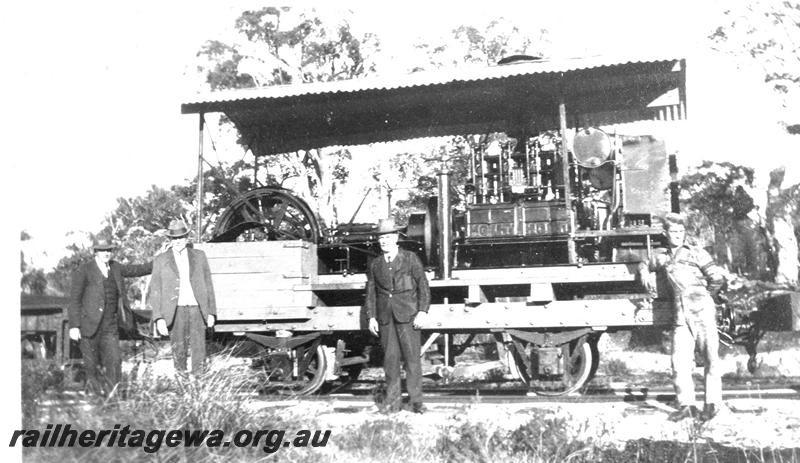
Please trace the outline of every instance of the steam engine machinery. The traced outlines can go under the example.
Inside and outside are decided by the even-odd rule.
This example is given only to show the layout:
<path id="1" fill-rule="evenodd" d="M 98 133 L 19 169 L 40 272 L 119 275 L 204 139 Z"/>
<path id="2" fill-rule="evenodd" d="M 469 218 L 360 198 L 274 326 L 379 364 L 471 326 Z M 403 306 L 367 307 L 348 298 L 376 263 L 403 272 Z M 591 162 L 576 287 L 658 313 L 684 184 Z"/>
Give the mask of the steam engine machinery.
<path id="1" fill-rule="evenodd" d="M 686 124 L 685 60 L 671 58 L 621 61 L 588 58 L 573 60 L 522 60 L 480 71 L 431 76 L 417 74 L 395 81 L 351 81 L 263 88 L 200 96 L 182 106 L 182 112 L 200 114 L 200 169 L 202 173 L 204 113 L 221 111 L 238 128 L 241 143 L 258 157 L 328 146 L 347 146 L 437 136 L 459 137 L 459 169 L 440 171 L 437 196 L 430 198 L 426 209 L 409 215 L 401 245 L 418 253 L 427 268 L 432 298 L 421 351 L 431 358 L 428 368 L 445 376 L 464 349 L 476 343 L 492 346 L 508 375 L 523 381 L 534 392 L 553 396 L 583 389 L 598 365 L 597 341 L 603 332 L 646 326 L 669 327 L 673 319 L 672 302 L 661 294 L 649 294 L 639 280 L 638 267 L 654 247 L 665 246 L 662 227 L 655 217 L 677 210 L 676 165 L 663 140 L 648 136 L 626 136 L 596 128 L 640 121 Z M 240 194 L 217 219 L 212 241 L 198 244 L 209 257 L 218 308 L 217 336 L 251 340 L 256 349 L 253 367 L 265 388 L 308 395 L 332 383 L 354 380 L 364 366 L 377 361 L 376 339 L 367 332 L 363 307 L 367 262 L 379 253 L 375 223 L 350 223 L 326 229 L 306 202 L 286 189 L 262 187 Z M 203 182 L 198 185 L 198 217 L 202 216 Z"/>

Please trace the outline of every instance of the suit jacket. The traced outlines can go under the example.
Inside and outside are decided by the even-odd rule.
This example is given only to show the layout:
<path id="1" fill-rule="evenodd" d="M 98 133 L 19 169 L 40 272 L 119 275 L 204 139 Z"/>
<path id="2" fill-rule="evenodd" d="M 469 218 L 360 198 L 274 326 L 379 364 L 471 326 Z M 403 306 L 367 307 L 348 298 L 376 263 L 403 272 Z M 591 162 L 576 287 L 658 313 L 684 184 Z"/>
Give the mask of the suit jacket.
<path id="1" fill-rule="evenodd" d="M 98 329 L 106 303 L 103 282 L 104 278 L 96 260 L 92 260 L 83 264 L 73 273 L 68 312 L 70 328 L 80 328 L 82 336 L 93 336 Z M 134 277 L 143 276 L 151 273 L 153 266 L 153 262 L 135 265 L 125 265 L 112 260 L 109 263 L 110 272 L 116 283 L 120 302 L 128 308 L 127 292 L 123 277 Z"/>
<path id="2" fill-rule="evenodd" d="M 382 256 L 373 259 L 368 266 L 367 273 L 366 300 L 365 305 L 368 318 L 377 318 L 380 324 L 388 324 L 391 316 L 401 323 L 410 323 L 418 311 L 428 312 L 430 302 L 430 294 L 428 282 L 421 261 L 414 253 L 401 249 L 393 262 L 389 265 Z"/>
<path id="3" fill-rule="evenodd" d="M 177 306 L 180 284 L 178 267 L 171 248 L 164 252 L 155 257 L 147 302 L 148 307 L 152 309 L 152 317 L 153 321 L 163 318 L 169 327 L 172 324 Z M 216 305 L 210 270 L 206 256 L 203 251 L 187 247 L 189 255 L 190 283 L 200 309 L 206 319 L 209 314 L 216 316 Z"/>

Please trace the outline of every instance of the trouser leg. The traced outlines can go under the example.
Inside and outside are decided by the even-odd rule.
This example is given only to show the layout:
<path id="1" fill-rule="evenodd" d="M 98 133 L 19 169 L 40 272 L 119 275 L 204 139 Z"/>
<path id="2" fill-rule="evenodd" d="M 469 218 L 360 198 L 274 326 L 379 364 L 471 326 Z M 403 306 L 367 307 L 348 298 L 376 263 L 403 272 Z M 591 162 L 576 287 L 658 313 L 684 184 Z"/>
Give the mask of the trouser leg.
<path id="1" fill-rule="evenodd" d="M 394 320 L 390 318 L 389 324 L 380 325 L 379 331 L 381 343 L 384 353 L 384 367 L 386 386 L 386 395 L 384 403 L 387 407 L 395 408 L 399 407 L 401 399 L 400 365 L 401 357 L 401 352 Z"/>
<path id="2" fill-rule="evenodd" d="M 111 331 L 111 329 L 98 333 L 99 343 L 99 353 L 101 362 L 103 366 L 106 391 L 108 394 L 121 380 L 121 357 L 118 332 L 115 325 Z"/>
<path id="3" fill-rule="evenodd" d="M 672 334 L 672 351 L 671 360 L 673 372 L 673 383 L 675 388 L 677 399 L 679 405 L 691 405 L 695 402 L 694 383 L 692 379 L 692 372 L 694 364 L 694 354 L 695 342 L 688 325 L 684 324 L 679 326 L 674 327 Z"/>
<path id="4" fill-rule="evenodd" d="M 420 331 L 413 328 L 412 323 L 401 323 L 395 322 L 399 343 L 405 363 L 406 377 L 406 385 L 408 392 L 410 403 L 422 403 L 422 375 L 420 355 Z"/>
<path id="5" fill-rule="evenodd" d="M 206 326 L 202 314 L 198 306 L 188 309 L 189 315 L 189 338 L 191 353 L 191 370 L 193 374 L 199 374 L 203 372 L 204 362 L 206 355 Z"/>
<path id="6" fill-rule="evenodd" d="M 101 373 L 99 369 L 101 364 L 99 354 L 98 335 L 90 337 L 86 336 L 81 337 L 80 342 L 80 347 L 87 380 L 87 387 L 88 391 L 95 394 L 102 395 L 102 386 L 103 382 Z"/>
<path id="7" fill-rule="evenodd" d="M 706 404 L 722 404 L 722 386 L 721 377 L 719 371 L 719 351 L 718 353 L 719 342 L 718 333 L 715 328 L 707 330 L 703 352 L 705 352 L 705 400 Z"/>
<path id="8" fill-rule="evenodd" d="M 719 336 L 716 328 L 715 309 L 713 305 L 713 301 L 709 300 L 705 301 L 706 305 L 698 315 L 698 319 L 693 323 L 699 349 L 704 358 L 705 388 L 705 404 L 722 404 L 722 388 L 721 377 L 719 371 Z"/>
<path id="9" fill-rule="evenodd" d="M 186 372 L 187 368 L 187 346 L 188 348 L 187 338 L 189 334 L 189 329 L 186 310 L 182 307 L 177 307 L 172 325 L 169 330 L 170 339 L 172 347 L 173 360 L 176 371 L 181 372 Z"/>

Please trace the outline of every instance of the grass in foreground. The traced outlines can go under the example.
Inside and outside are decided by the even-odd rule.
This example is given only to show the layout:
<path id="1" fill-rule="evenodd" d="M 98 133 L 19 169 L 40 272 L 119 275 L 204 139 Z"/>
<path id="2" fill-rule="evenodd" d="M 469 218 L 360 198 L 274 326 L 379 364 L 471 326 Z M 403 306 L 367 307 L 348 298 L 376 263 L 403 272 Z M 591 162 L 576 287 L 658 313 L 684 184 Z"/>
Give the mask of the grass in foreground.
<path id="1" fill-rule="evenodd" d="M 94 462 L 164 461 L 215 462 L 228 461 L 351 462 L 531 462 L 785 462 L 800 463 L 800 449 L 754 449 L 731 447 L 695 439 L 687 443 L 641 439 L 629 441 L 620 447 L 610 447 L 588 432 L 588 423 L 578 423 L 546 411 L 532 411 L 524 423 L 510 430 L 466 419 L 467 413 L 460 413 L 448 419 L 444 425 L 434 425 L 421 432 L 407 414 L 391 415 L 367 415 L 363 423 L 344 428 L 334 428 L 326 448 L 279 448 L 272 454 L 264 450 L 264 442 L 259 446 L 246 448 L 162 447 L 154 454 L 139 448 L 100 447 L 94 448 L 33 448 L 24 450 L 25 461 Z M 255 406 L 255 397 L 239 392 L 249 392 L 252 386 L 250 373 L 246 370 L 220 369 L 198 377 L 157 377 L 145 374 L 131 380 L 125 397 L 94 403 L 91 407 L 69 406 L 51 410 L 34 407 L 39 411 L 28 415 L 30 428 L 44 429 L 47 423 L 68 423 L 75 429 L 111 429 L 118 424 L 138 429 L 221 429 L 229 436 L 240 430 L 286 430 L 288 435 L 302 429 L 320 430 L 331 427 L 321 423 L 319 417 L 290 414 L 287 408 Z M 31 396 L 49 382 L 46 369 L 31 372 L 28 382 L 32 387 L 41 382 L 41 387 L 29 391 Z"/>

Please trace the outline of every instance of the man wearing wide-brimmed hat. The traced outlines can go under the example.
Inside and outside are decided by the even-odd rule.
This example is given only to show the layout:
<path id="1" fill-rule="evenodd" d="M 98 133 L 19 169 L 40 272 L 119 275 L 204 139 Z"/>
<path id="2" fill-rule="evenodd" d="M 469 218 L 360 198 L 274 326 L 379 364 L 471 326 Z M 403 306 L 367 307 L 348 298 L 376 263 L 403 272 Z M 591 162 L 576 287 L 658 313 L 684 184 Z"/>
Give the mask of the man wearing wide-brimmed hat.
<path id="1" fill-rule="evenodd" d="M 380 220 L 376 231 L 382 253 L 368 264 L 365 304 L 370 332 L 379 337 L 384 351 L 384 366 L 386 381 L 386 394 L 382 407 L 388 412 L 400 410 L 401 401 L 401 383 L 400 376 L 401 360 L 405 360 L 406 382 L 412 412 L 423 413 L 425 409 L 422 402 L 422 375 L 420 359 L 420 329 L 424 324 L 430 302 L 429 286 L 421 261 L 414 253 L 398 248 L 399 230 L 392 219 Z"/>
<path id="2" fill-rule="evenodd" d="M 98 236 L 93 243 L 94 259 L 81 265 L 73 274 L 69 307 L 68 311 L 71 340 L 79 341 L 85 369 L 87 373 L 87 386 L 91 392 L 108 395 L 121 379 L 121 357 L 119 345 L 119 311 L 128 307 L 127 294 L 124 277 L 137 277 L 151 273 L 153 262 L 137 265 L 123 265 L 112 259 L 112 252 L 116 247 L 108 238 Z"/>
<path id="3" fill-rule="evenodd" d="M 176 219 L 169 224 L 167 235 L 170 239 L 171 248 L 155 257 L 148 297 L 148 305 L 152 310 L 152 317 L 155 321 L 158 333 L 163 336 L 170 336 L 175 368 L 179 371 L 187 371 L 187 355 L 191 354 L 192 373 L 198 373 L 202 371 L 206 354 L 205 330 L 214 326 L 216 319 L 216 306 L 210 270 L 205 252 L 188 247 L 189 230 L 184 220 Z"/>

